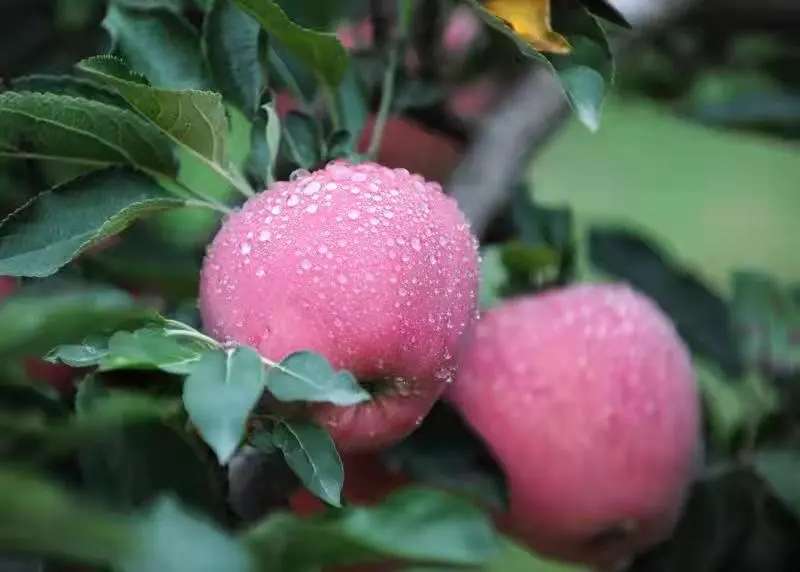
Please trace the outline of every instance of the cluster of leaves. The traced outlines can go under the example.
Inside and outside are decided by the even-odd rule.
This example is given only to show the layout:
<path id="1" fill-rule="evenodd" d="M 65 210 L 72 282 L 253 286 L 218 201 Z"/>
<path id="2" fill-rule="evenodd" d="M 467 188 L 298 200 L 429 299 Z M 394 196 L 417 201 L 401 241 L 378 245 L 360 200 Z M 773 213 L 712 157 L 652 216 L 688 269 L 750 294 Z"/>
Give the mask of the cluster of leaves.
<path id="1" fill-rule="evenodd" d="M 328 433 L 308 420 L 306 404 L 355 405 L 371 398 L 348 371 L 335 371 L 323 356 L 298 351 L 278 363 L 263 359 L 253 348 L 221 344 L 198 331 L 193 299 L 198 278 L 197 253 L 220 218 L 266 185 L 299 169 L 312 169 L 335 158 L 362 159 L 357 145 L 376 91 L 378 115 L 368 154 L 377 153 L 382 126 L 389 114 L 416 105 L 437 87 L 406 76 L 399 57 L 410 43 L 420 1 L 400 0 L 395 30 L 366 57 L 357 58 L 328 30 L 342 18 L 366 16 L 367 2 L 279 2 L 272 0 L 112 0 L 96 7 L 105 11 L 102 26 L 110 41 L 109 53 L 83 59 L 66 75 L 33 75 L 12 79 L 0 96 L 0 154 L 4 207 L 12 211 L 0 223 L 0 276 L 25 279 L 21 289 L 0 304 L 0 357 L 9 365 L 0 372 L 0 449 L 9 463 L 0 473 L 0 549 L 127 570 L 306 570 L 387 560 L 453 568 L 487 565 L 499 547 L 487 514 L 464 500 L 446 493 L 409 489 L 370 509 L 342 507 L 343 464 Z M 571 45 L 556 55 L 537 52 L 535 37 L 519 38 L 520 23 L 492 4 L 468 3 L 513 43 L 505 43 L 557 73 L 580 119 L 594 129 L 613 69 L 607 39 L 595 15 L 619 19 L 603 0 L 554 9 L 553 23 Z M 302 521 L 292 514 L 272 511 L 244 529 L 229 494 L 236 455 L 251 452 L 283 462 L 276 470 L 281 506 L 297 480 L 333 508 L 326 516 Z M 81 372 L 75 394 L 58 395 L 28 381 L 21 360 L 41 356 Z M 526 246 L 508 254 L 522 271 L 532 255 Z M 279 113 L 276 93 L 289 94 L 298 110 Z M 91 500 L 50 483 L 55 475 Z M 195 222 L 200 215 L 199 237 L 182 238 Z M 146 291 L 136 298 L 109 283 Z M 19 561 L 38 569 L 39 557 Z M 493 483 L 480 479 L 471 494 Z M 77 18 L 91 19 L 89 6 Z M 370 72 L 385 63 L 386 73 Z"/>

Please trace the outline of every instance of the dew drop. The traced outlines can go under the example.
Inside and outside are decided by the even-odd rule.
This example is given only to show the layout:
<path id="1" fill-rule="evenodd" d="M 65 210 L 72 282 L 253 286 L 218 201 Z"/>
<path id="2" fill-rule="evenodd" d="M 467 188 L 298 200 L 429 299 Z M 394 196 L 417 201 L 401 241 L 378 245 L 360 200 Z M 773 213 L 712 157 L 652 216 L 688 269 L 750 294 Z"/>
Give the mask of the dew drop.
<path id="1" fill-rule="evenodd" d="M 245 242 L 246 243 L 242 243 L 240 250 L 241 254 L 246 256 L 246 255 L 250 254 L 252 250 L 252 246 L 249 243 Z"/>
<path id="2" fill-rule="evenodd" d="M 311 203 L 305 210 L 307 213 L 312 214 L 316 213 L 318 210 L 318 204 L 314 203 Z"/>
<path id="3" fill-rule="evenodd" d="M 357 210 L 350 210 L 348 213 L 348 217 L 352 220 L 357 220 L 360 216 L 360 212 Z"/>
<path id="4" fill-rule="evenodd" d="M 263 230 L 259 235 L 259 241 L 263 242 L 267 242 L 271 240 L 272 236 L 271 232 L 267 230 Z"/>
<path id="5" fill-rule="evenodd" d="M 281 207 L 276 205 L 277 206 L 272 207 L 271 211 L 270 212 L 274 215 L 279 215 L 281 212 Z"/>
<path id="6" fill-rule="evenodd" d="M 300 180 L 307 177 L 311 174 L 308 170 L 304 169 L 297 169 L 291 173 L 289 178 L 292 182 Z"/>
<path id="7" fill-rule="evenodd" d="M 314 181 L 305 186 L 302 191 L 304 195 L 308 196 L 313 195 L 320 191 L 322 185 L 318 182 Z"/>
<path id="8" fill-rule="evenodd" d="M 298 195 L 291 195 L 287 200 L 286 202 L 287 206 L 291 208 L 296 206 L 300 203 L 300 199 Z"/>

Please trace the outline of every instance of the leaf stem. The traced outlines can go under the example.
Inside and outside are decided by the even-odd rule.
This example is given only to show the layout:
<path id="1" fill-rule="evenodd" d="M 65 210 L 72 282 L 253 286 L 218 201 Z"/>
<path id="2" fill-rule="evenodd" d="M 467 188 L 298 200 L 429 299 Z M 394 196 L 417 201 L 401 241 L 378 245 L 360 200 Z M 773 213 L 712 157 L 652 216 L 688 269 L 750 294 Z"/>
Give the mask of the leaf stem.
<path id="1" fill-rule="evenodd" d="M 201 193 L 193 189 L 178 179 L 173 179 L 168 181 L 173 184 L 178 188 L 189 196 L 186 201 L 186 206 L 200 206 L 206 208 L 210 208 L 223 214 L 229 214 L 233 211 L 227 205 L 212 197 Z"/>

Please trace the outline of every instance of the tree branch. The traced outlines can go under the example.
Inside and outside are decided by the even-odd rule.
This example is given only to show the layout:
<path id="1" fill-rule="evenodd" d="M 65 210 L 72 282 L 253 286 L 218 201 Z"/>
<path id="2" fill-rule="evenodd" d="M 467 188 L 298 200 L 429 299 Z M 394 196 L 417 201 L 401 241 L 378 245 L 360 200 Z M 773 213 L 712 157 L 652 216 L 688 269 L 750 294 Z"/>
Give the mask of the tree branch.
<path id="1" fill-rule="evenodd" d="M 507 98 L 480 126 L 476 137 L 448 186 L 448 191 L 458 201 L 478 237 L 482 236 L 493 218 L 507 202 L 510 190 L 519 179 L 529 161 L 569 115 L 569 107 L 557 80 L 548 69 L 537 66 L 520 81 Z M 646 33 L 648 29 L 666 25 L 693 4 L 697 0 L 616 0 L 615 5 L 632 23 L 637 33 Z"/>

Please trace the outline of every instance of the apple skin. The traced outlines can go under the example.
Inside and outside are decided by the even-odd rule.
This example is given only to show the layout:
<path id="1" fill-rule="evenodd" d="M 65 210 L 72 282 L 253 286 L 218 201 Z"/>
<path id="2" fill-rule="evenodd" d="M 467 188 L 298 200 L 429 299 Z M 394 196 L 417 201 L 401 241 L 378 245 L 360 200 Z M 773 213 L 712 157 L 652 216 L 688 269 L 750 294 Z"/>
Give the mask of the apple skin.
<path id="1" fill-rule="evenodd" d="M 324 404 L 310 406 L 311 414 L 328 429 L 342 452 L 370 452 L 394 444 L 416 428 L 452 379 L 464 335 L 476 318 L 478 270 L 477 243 L 455 201 L 443 194 L 440 187 L 404 170 L 394 170 L 372 163 L 357 165 L 336 161 L 321 170 L 290 182 L 280 182 L 253 198 L 225 221 L 204 262 L 200 287 L 200 308 L 206 330 L 220 341 L 247 344 L 275 362 L 296 351 L 310 350 L 324 355 L 336 368 L 351 370 L 366 387 L 376 390 L 372 401 L 347 407 Z"/>
<path id="2" fill-rule="evenodd" d="M 448 396 L 472 428 L 485 440 L 508 477 L 511 508 L 505 520 L 516 535 L 543 554 L 567 560 L 612 567 L 670 536 L 680 514 L 700 450 L 699 429 L 699 399 L 689 354 L 670 321 L 649 299 L 622 285 L 582 285 L 514 300 L 487 312 L 473 332 Z"/>

